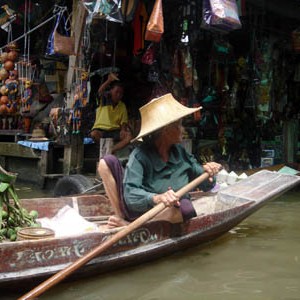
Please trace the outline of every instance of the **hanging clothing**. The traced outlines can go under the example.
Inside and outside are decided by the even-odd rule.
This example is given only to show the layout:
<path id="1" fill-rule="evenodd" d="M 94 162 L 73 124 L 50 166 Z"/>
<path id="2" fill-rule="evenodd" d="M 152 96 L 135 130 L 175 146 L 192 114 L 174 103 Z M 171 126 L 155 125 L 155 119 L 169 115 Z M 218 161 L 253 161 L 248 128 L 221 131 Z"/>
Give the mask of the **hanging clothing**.
<path id="1" fill-rule="evenodd" d="M 144 2 L 140 1 L 136 10 L 132 24 L 133 28 L 134 36 L 133 55 L 138 55 L 141 50 L 144 49 L 144 35 L 146 28 L 148 17 L 148 16 Z"/>

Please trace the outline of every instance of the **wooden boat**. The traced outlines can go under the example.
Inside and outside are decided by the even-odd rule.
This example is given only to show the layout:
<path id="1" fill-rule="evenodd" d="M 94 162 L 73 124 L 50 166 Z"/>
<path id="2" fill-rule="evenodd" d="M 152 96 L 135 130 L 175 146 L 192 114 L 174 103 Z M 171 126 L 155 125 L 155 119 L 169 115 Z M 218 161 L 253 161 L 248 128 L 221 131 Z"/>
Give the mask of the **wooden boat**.
<path id="1" fill-rule="evenodd" d="M 203 213 L 186 222 L 179 224 L 172 224 L 166 221 L 149 221 L 122 239 L 109 249 L 72 274 L 69 278 L 73 278 L 81 276 L 86 276 L 144 262 L 215 239 L 231 229 L 268 202 L 294 187 L 300 182 L 300 177 L 268 171 L 260 171 L 237 183 L 215 193 L 202 193 L 200 200 L 194 201 Z M 94 230 L 94 231 L 62 237 L 46 238 L 34 240 L 22 240 L 14 242 L 0 242 L 0 289 L 32 287 L 66 267 L 115 234 L 115 230 L 107 231 Z M 39 217 L 53 217 L 59 210 L 67 205 L 76 209 L 80 215 L 88 220 L 100 223 L 112 213 L 108 200 L 102 195 L 82 195 L 71 197 L 28 199 L 22 199 L 22 206 L 29 210 L 34 209 L 39 212 Z M 192 193 L 193 197 L 199 196 L 199 193 Z"/>
<path id="2" fill-rule="evenodd" d="M 287 167 L 293 169 L 296 173 L 298 170 L 300 174 L 299 164 L 295 163 L 286 163 L 284 164 L 278 164 L 270 166 L 257 168 L 252 169 L 248 169 L 240 172 L 238 173 L 240 174 L 244 173 L 249 176 L 262 170 L 276 171 L 280 171 L 282 168 Z"/>

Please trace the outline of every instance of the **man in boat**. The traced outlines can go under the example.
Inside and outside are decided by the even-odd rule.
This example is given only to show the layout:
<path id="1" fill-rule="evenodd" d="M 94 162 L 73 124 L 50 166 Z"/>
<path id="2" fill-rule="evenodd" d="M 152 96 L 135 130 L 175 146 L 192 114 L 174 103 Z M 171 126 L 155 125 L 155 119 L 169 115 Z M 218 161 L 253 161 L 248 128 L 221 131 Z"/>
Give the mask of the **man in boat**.
<path id="1" fill-rule="evenodd" d="M 131 142 L 132 134 L 127 125 L 128 121 L 128 115 L 125 103 L 122 101 L 124 90 L 123 84 L 119 80 L 116 74 L 110 73 L 106 81 L 98 88 L 99 106 L 96 111 L 96 118 L 90 134 L 95 143 L 99 144 L 101 138 L 113 138 L 114 142 L 114 146 L 111 150 L 112 153 L 123 148 Z M 108 91 L 106 89 L 110 87 Z"/>
<path id="2" fill-rule="evenodd" d="M 188 194 L 179 199 L 175 192 L 206 171 L 211 177 L 198 187 L 205 192 L 212 189 L 215 183 L 215 176 L 221 168 L 221 164 L 210 162 L 201 166 L 194 156 L 186 151 L 181 144 L 183 131 L 182 118 L 202 109 L 200 108 L 189 108 L 182 105 L 169 93 L 161 97 L 156 98 L 140 108 L 141 118 L 141 129 L 134 141 L 142 140 L 141 144 L 131 152 L 123 178 L 122 167 L 113 155 L 104 156 L 100 161 L 98 171 L 102 179 L 107 194 L 111 202 L 115 215 L 108 220 L 108 227 L 114 227 L 123 226 L 142 215 L 158 203 L 163 202 L 168 208 L 153 218 L 159 220 L 163 219 L 175 223 L 182 222 L 197 215 Z"/>

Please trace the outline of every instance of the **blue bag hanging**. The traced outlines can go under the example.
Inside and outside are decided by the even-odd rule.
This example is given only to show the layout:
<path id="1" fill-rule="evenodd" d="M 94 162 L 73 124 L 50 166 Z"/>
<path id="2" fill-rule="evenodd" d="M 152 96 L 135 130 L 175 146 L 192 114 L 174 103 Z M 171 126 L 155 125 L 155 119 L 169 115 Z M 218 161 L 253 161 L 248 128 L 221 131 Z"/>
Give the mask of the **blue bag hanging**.
<path id="1" fill-rule="evenodd" d="M 67 28 L 67 24 L 69 19 L 69 17 L 66 19 L 65 11 L 66 13 L 67 11 L 66 7 L 60 7 L 59 10 L 56 15 L 54 28 L 53 29 L 50 34 L 48 38 L 45 54 L 47 56 L 54 56 L 59 57 L 63 55 L 61 54 L 60 54 L 55 51 L 54 42 L 54 37 L 55 33 L 58 29 L 59 27 L 62 32 L 63 35 L 68 37 L 70 36 L 70 32 Z M 58 9 L 56 8 L 55 7 L 54 12 Z M 65 24 L 62 26 L 60 25 Z"/>
<path id="2" fill-rule="evenodd" d="M 58 26 L 61 19 L 61 13 L 58 13 L 56 16 L 55 24 L 54 28 L 51 32 L 48 38 L 46 49 L 45 55 L 47 56 L 51 56 L 56 55 L 55 51 L 54 50 L 54 33 Z"/>

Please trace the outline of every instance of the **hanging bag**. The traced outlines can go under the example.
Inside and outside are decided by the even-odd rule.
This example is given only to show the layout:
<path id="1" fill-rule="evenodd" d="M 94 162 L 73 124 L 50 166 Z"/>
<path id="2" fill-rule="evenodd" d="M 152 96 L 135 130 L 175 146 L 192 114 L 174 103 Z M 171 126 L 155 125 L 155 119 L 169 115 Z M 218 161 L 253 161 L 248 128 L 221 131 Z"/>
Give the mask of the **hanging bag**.
<path id="1" fill-rule="evenodd" d="M 57 53 L 70 56 L 71 55 L 75 55 L 75 50 L 74 52 L 75 44 L 75 38 L 62 35 L 55 31 L 54 34 L 54 52 Z"/>
<path id="2" fill-rule="evenodd" d="M 142 56 L 141 61 L 144 64 L 148 65 L 152 65 L 155 61 L 155 50 L 154 45 L 155 44 L 151 43 L 150 44 Z"/>
<path id="3" fill-rule="evenodd" d="M 75 55 L 75 38 L 74 36 L 70 36 L 70 28 L 67 27 L 70 23 L 70 19 L 71 15 L 68 14 L 66 21 L 64 15 L 60 20 L 64 22 L 63 23 L 61 27 L 62 34 L 61 35 L 58 31 L 60 27 L 58 26 L 61 24 L 57 24 L 57 25 L 54 31 L 54 49 L 55 53 L 57 53 L 65 55 Z"/>
<path id="4" fill-rule="evenodd" d="M 75 38 L 70 36 L 70 30 L 68 27 L 70 15 L 66 18 L 65 13 L 66 9 L 62 8 L 57 14 L 54 28 L 49 37 L 46 51 L 46 55 L 52 56 L 61 55 L 75 55 Z"/>
<path id="5" fill-rule="evenodd" d="M 164 26 L 163 13 L 162 0 L 156 0 L 152 11 L 151 15 L 147 24 L 145 35 L 145 40 L 151 41 L 156 43 L 160 42 L 162 35 L 164 32 Z"/>
<path id="6" fill-rule="evenodd" d="M 219 31 L 224 32 L 229 32 L 233 30 L 240 29 L 241 27 L 241 23 L 239 18 L 237 5 L 235 0 L 203 0 L 203 21 L 201 27 L 206 29 Z"/>

